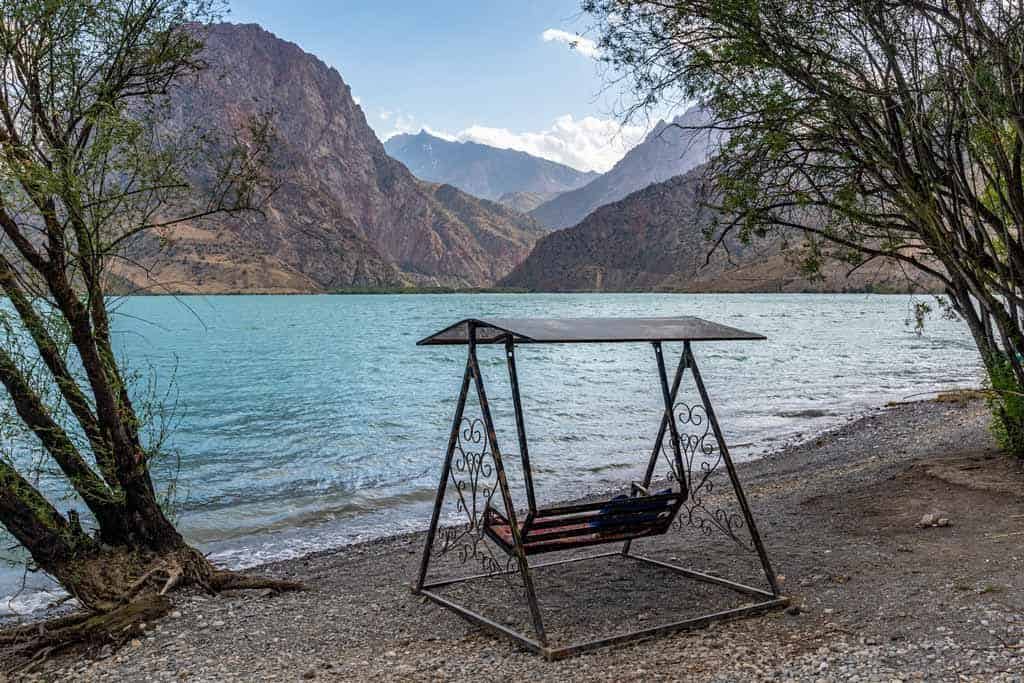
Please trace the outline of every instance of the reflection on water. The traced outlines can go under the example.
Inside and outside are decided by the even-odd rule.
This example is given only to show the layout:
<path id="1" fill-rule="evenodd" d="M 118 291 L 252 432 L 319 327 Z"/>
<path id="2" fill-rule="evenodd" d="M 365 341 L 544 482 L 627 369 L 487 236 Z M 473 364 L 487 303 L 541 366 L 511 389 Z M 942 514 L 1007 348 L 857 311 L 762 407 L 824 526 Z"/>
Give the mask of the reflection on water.
<path id="1" fill-rule="evenodd" d="M 464 361 L 464 348 L 414 346 L 416 340 L 462 317 L 698 316 L 768 335 L 769 341 L 696 344 L 695 351 L 726 434 L 740 458 L 758 456 L 797 434 L 821 430 L 864 408 L 944 388 L 978 384 L 980 365 L 968 335 L 959 323 L 935 319 L 919 337 L 905 323 L 911 308 L 910 297 L 859 295 L 709 295 L 625 294 L 617 295 L 417 295 L 375 296 L 128 298 L 116 320 L 118 347 L 136 370 L 156 372 L 160 392 L 170 385 L 176 406 L 172 446 L 181 454 L 179 523 L 185 534 L 222 562 L 250 564 L 425 525 Z M 522 347 L 516 355 L 540 500 L 574 497 L 621 482 L 641 471 L 661 414 L 654 356 L 649 344 Z M 517 452 L 503 356 L 499 347 L 482 347 L 481 358 L 498 427 L 507 451 Z M 0 595 L 10 594 L 16 575 L 0 565 Z M 670 359 L 679 345 L 665 345 Z M 518 475 L 513 458 L 509 476 Z"/>

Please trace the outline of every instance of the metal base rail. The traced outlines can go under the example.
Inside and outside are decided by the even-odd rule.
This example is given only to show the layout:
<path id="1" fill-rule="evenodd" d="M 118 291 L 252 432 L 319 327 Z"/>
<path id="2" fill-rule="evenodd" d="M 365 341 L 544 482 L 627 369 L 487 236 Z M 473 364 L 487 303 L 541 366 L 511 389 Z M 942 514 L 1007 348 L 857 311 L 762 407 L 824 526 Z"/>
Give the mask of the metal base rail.
<path id="1" fill-rule="evenodd" d="M 452 611 L 470 622 L 498 636 L 509 640 L 527 650 L 542 655 L 547 661 L 554 661 L 593 650 L 675 632 L 700 629 L 712 623 L 760 614 L 787 607 L 791 598 L 702 572 L 644 556 L 617 551 L 572 558 L 532 565 L 530 570 L 610 557 L 618 557 L 645 563 L 672 571 L 691 579 L 728 588 L 738 593 L 763 599 L 756 603 L 614 635 L 559 646 L 544 644 L 520 631 L 497 622 L 442 595 L 434 590 L 441 588 L 482 579 L 518 573 L 514 570 L 489 574 L 479 574 L 432 582 L 419 589 L 412 587 L 414 593 L 425 596 L 435 603 Z"/>

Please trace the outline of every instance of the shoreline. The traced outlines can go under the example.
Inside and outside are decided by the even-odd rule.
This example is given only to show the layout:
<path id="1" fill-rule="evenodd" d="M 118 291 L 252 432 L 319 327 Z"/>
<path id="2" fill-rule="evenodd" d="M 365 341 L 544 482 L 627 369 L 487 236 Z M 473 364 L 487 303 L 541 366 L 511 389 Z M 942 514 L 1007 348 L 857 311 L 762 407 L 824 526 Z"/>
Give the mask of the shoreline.
<path id="1" fill-rule="evenodd" d="M 965 402 L 977 402 L 976 394 L 981 390 L 974 388 L 955 388 L 925 393 L 935 396 L 905 401 L 889 401 L 880 405 L 864 408 L 846 415 L 834 415 L 837 422 L 818 431 L 804 432 L 791 440 L 784 440 L 778 447 L 735 462 L 742 481 L 747 470 L 768 459 L 783 462 L 797 452 L 812 448 L 814 443 L 840 435 L 853 425 L 881 416 L 895 409 L 948 402 L 959 402 L 957 395 L 962 393 L 968 397 Z M 246 567 L 244 571 L 254 573 L 294 563 L 303 563 L 308 561 L 352 552 L 358 554 L 369 548 L 406 543 L 412 540 L 421 540 L 426 536 L 428 524 L 424 523 L 423 527 L 408 531 L 389 533 L 328 548 L 319 549 L 294 557 L 270 560 Z M 631 482 L 624 480 L 613 485 L 589 488 L 580 496 L 552 501 L 547 506 L 562 506 L 590 502 L 628 491 Z M 664 477 L 652 479 L 652 487 L 667 482 Z"/>
<path id="2" fill-rule="evenodd" d="M 823 291 L 810 289 L 803 291 L 759 291 L 737 290 L 696 291 L 668 289 L 657 290 L 538 290 L 492 287 L 470 288 L 448 287 L 410 287 L 406 288 L 356 288 L 326 291 L 293 291 L 253 292 L 235 291 L 213 292 L 153 292 L 139 291 L 110 293 L 110 298 L 133 297 L 205 297 L 220 296 L 229 297 L 252 296 L 325 296 L 455 294 L 548 295 L 636 294 L 717 295 L 791 295 L 795 296 L 818 295 L 866 295 L 889 296 L 943 296 L 942 292 L 858 289 L 850 289 L 838 291 Z"/>
<path id="3" fill-rule="evenodd" d="M 952 387 L 923 393 L 932 398 L 915 398 L 910 401 L 891 401 L 878 405 L 854 407 L 848 414 L 833 413 L 806 415 L 805 420 L 806 428 L 780 438 L 771 449 L 756 450 L 752 448 L 743 458 L 735 461 L 741 470 L 750 464 L 767 458 L 782 457 L 788 452 L 815 440 L 826 437 L 850 424 L 887 410 L 895 406 L 936 400 L 945 395 L 955 395 L 961 392 L 972 393 L 978 389 L 961 387 Z M 340 553 L 364 545 L 378 545 L 389 541 L 424 536 L 428 524 L 425 517 L 422 527 L 410 531 L 386 532 L 367 538 L 316 549 L 296 554 L 288 553 L 276 558 L 272 557 L 254 564 L 240 565 L 229 563 L 220 566 L 248 572 L 257 572 L 267 567 Z M 62 604 L 19 614 L 0 613 L 0 629 L 16 624 L 39 622 L 74 610 Z M 598 486 L 590 486 L 579 496 L 551 501 L 549 505 L 563 505 L 596 500 L 619 493 L 628 488 L 629 482 L 625 480 L 613 483 L 605 482 Z M 66 595 L 61 591 L 51 593 L 39 590 L 29 590 L 28 597 L 44 593 L 50 603 L 56 603 Z M 730 450 L 738 450 L 752 444 L 730 444 Z M 830 424 L 819 427 L 815 424 L 818 419 L 827 419 Z M 13 596 L 0 596 L 3 601 Z M 320 527 L 293 527 L 315 529 Z M 260 537 L 259 531 L 251 536 Z M 433 501 L 433 489 L 429 499 Z"/>
<path id="4" fill-rule="evenodd" d="M 364 545 L 375 546 L 405 539 L 422 537 L 426 534 L 428 523 L 425 519 L 422 527 L 410 531 L 386 532 L 372 537 L 314 550 L 304 553 L 273 558 L 253 564 L 238 566 L 230 564 L 218 565 L 227 568 L 256 573 L 265 568 L 285 563 L 302 561 L 341 553 Z M 771 450 L 754 453 L 736 463 L 739 467 L 783 452 L 842 428 L 849 423 L 886 409 L 887 404 L 859 409 L 845 415 L 831 415 L 835 423 L 816 431 L 812 431 L 809 437 L 803 436 L 807 430 L 793 433 L 792 437 L 783 437 L 780 444 Z M 74 609 L 62 606 L 52 606 L 20 614 L 0 613 L 0 628 L 16 624 L 35 623 L 68 613 Z M 618 493 L 629 485 L 628 480 L 614 483 L 588 487 L 583 495 L 572 498 L 552 501 L 550 505 L 566 505 L 600 498 Z M 67 595 L 62 592 L 46 593 L 50 602 L 54 603 Z M 729 447 L 735 449 L 750 444 L 737 444 Z M 0 596 L 0 600 L 7 600 L 14 596 Z M 811 423 L 818 416 L 812 416 L 807 421 Z M 429 500 L 433 501 L 433 489 Z M 43 591 L 34 591 L 37 595 Z"/>
<path id="5" fill-rule="evenodd" d="M 477 680 L 482 676 L 543 680 L 777 680 L 933 678 L 1014 681 L 1024 665 L 1024 553 L 1014 552 L 1024 517 L 1024 469 L 995 451 L 981 401 L 912 402 L 880 409 L 773 454 L 737 466 L 775 570 L 797 608 L 597 652 L 552 663 L 523 652 L 408 592 L 422 548 L 422 532 L 372 540 L 256 568 L 264 574 L 307 582 L 309 592 L 275 596 L 235 593 L 212 598 L 192 591 L 174 595 L 175 613 L 154 625 L 145 638 L 119 652 L 53 659 L 38 673 L 43 679 L 130 680 L 297 680 Z M 546 617 L 564 633 L 601 631 L 639 617 L 653 624 L 703 598 L 652 575 L 639 576 L 615 563 L 582 562 L 579 570 L 543 573 L 537 580 Z M 690 557 L 718 571 L 743 571 L 728 543 L 709 544 L 680 533 L 644 540 L 644 552 Z M 495 614 L 516 620 L 498 590 L 462 596 L 483 601 Z M 946 528 L 918 528 L 922 514 L 940 511 L 952 521 Z"/>

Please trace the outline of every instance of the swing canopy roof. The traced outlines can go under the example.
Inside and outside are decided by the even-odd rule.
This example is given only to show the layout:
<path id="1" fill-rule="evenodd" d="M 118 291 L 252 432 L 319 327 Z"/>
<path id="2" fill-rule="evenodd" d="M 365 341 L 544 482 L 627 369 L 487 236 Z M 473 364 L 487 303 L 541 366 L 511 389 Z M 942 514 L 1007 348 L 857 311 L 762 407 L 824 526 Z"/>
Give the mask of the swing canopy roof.
<path id="1" fill-rule="evenodd" d="M 763 340 L 765 336 L 693 317 L 658 317 L 653 318 L 520 318 L 464 319 L 419 341 L 417 345 L 463 345 L 468 343 L 470 325 L 476 328 L 476 344 L 504 343 L 508 338 L 518 344 L 561 343 L 609 343 L 632 342 Z"/>

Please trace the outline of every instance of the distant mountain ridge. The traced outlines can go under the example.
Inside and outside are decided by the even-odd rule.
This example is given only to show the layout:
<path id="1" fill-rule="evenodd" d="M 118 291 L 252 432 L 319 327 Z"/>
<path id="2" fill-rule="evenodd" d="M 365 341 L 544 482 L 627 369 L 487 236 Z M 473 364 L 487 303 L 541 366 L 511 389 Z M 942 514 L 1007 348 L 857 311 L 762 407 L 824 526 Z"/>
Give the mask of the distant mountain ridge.
<path id="1" fill-rule="evenodd" d="M 919 283 L 910 282 L 897 264 L 880 262 L 861 269 L 848 278 L 848 266 L 826 261 L 822 280 L 810 281 L 799 275 L 799 269 L 792 256 L 802 242 L 801 235 L 773 236 L 747 244 L 728 238 L 723 247 L 714 251 L 704 232 L 714 226 L 715 212 L 705 206 L 707 185 L 704 166 L 685 174 L 644 188 L 619 201 L 597 209 L 576 226 L 555 231 L 538 241 L 531 254 L 500 283 L 505 287 L 544 291 L 823 292 L 860 291 L 871 289 L 886 291 L 939 291 L 938 283 L 923 279 Z"/>
<path id="2" fill-rule="evenodd" d="M 143 266 L 122 268 L 117 274 L 128 288 L 183 292 L 318 292 L 355 287 L 442 286 L 489 286 L 512 269 L 544 231 L 530 218 L 492 202 L 479 200 L 449 185 L 428 183 L 415 178 L 404 165 L 387 155 L 338 72 L 310 54 L 255 25 L 220 24 L 201 29 L 206 42 L 203 57 L 211 68 L 172 88 L 169 129 L 198 121 L 206 128 L 227 132 L 241 130 L 253 114 L 272 111 L 277 130 L 273 175 L 280 186 L 260 216 L 254 214 L 178 225 L 166 232 L 167 248 L 161 248 L 155 235 L 132 244 L 131 258 Z"/>
<path id="3" fill-rule="evenodd" d="M 838 269 L 828 272 L 824 283 L 808 283 L 794 275 L 798 268 L 787 260 L 787 244 L 778 240 L 748 246 L 729 242 L 731 262 L 720 252 L 706 268 L 702 265 L 709 246 L 701 234 L 714 215 L 701 207 L 700 170 L 646 186 L 589 214 L 577 226 L 548 235 L 549 230 L 520 212 L 446 184 L 423 181 L 386 153 L 340 75 L 315 57 L 253 25 L 220 24 L 205 29 L 206 48 L 203 56 L 212 68 L 171 89 L 171 109 L 165 123 L 169 133 L 183 132 L 194 122 L 223 133 L 243 130 L 253 114 L 274 112 L 277 132 L 272 174 L 280 186 L 260 215 L 251 214 L 178 224 L 157 235 L 143 236 L 133 243 L 113 276 L 117 291 L 212 293 L 236 292 L 259 293 L 322 292 L 361 288 L 505 286 L 538 290 L 835 291 L 858 288 L 881 273 L 885 289 L 904 291 L 908 288 L 893 269 L 861 268 L 851 282 L 838 277 Z M 558 206 L 576 211 L 587 202 L 596 202 L 706 155 L 709 148 L 679 139 L 670 145 L 664 141 L 683 131 L 663 123 L 606 174 L 540 205 L 535 213 Z M 500 195 L 502 200 L 522 209 L 545 199 L 545 192 L 517 191 Z M 209 169 L 197 169 L 197 178 L 210 177 Z M 698 109 L 682 117 L 703 115 Z"/>
<path id="4" fill-rule="evenodd" d="M 617 201 L 636 191 L 687 172 L 707 161 L 713 147 L 713 134 L 706 131 L 687 129 L 709 122 L 708 112 L 696 105 L 668 123 L 661 120 L 642 142 L 633 148 L 611 169 L 580 188 L 562 193 L 531 211 L 530 215 L 546 226 L 552 228 L 564 228 L 577 224 L 598 207 Z"/>
<path id="5" fill-rule="evenodd" d="M 406 165 L 415 176 L 423 180 L 449 184 L 477 197 L 494 200 L 513 193 L 535 193 L 550 195 L 581 187 L 599 176 L 595 172 L 585 172 L 517 150 L 499 148 L 474 142 L 451 141 L 432 135 L 424 130 L 417 134 L 402 134 L 391 137 L 383 145 L 389 155 Z"/>
<path id="6" fill-rule="evenodd" d="M 522 213 L 528 213 L 545 202 L 550 200 L 560 193 L 555 192 L 551 193 L 527 192 L 511 192 L 504 194 L 497 199 L 498 203 Z"/>

